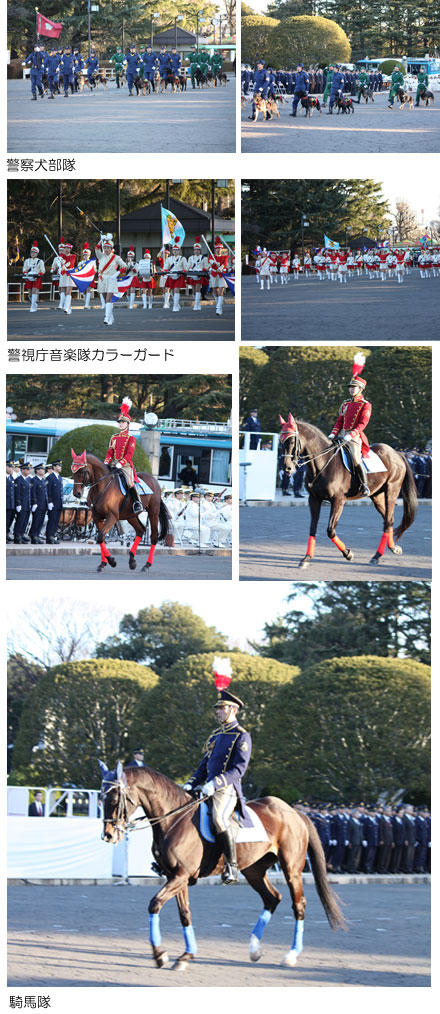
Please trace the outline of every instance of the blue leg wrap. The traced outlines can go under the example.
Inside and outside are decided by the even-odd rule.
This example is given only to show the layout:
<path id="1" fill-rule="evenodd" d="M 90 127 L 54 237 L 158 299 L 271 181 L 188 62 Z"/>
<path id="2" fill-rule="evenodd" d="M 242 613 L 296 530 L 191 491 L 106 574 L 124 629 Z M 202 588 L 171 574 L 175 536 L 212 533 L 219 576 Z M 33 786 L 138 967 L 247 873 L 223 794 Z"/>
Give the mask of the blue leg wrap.
<path id="1" fill-rule="evenodd" d="M 269 910 L 264 909 L 259 918 L 252 932 L 259 940 L 261 939 L 265 928 L 269 922 L 271 918 L 272 914 Z"/>
<path id="2" fill-rule="evenodd" d="M 183 927 L 183 931 L 185 944 L 185 952 L 196 955 L 197 951 L 197 945 L 193 926 L 192 925 Z"/>
<path id="3" fill-rule="evenodd" d="M 149 915 L 150 939 L 150 943 L 154 946 L 159 946 L 161 942 L 161 938 L 159 918 L 159 913 L 155 913 Z"/>
<path id="4" fill-rule="evenodd" d="M 300 921 L 296 921 L 295 926 L 293 942 L 292 946 L 292 950 L 296 951 L 299 955 L 303 948 L 304 921 L 302 920 Z"/>

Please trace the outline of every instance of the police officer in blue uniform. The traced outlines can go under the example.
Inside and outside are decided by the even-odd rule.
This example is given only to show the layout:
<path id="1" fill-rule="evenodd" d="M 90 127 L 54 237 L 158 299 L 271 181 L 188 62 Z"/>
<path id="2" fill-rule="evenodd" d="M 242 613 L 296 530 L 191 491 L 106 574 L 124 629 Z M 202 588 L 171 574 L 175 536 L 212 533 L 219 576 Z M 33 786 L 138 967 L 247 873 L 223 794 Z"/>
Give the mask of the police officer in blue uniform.
<path id="1" fill-rule="evenodd" d="M 127 81 L 129 92 L 129 96 L 132 96 L 133 90 L 134 78 L 138 76 L 140 66 L 143 62 L 141 55 L 136 50 L 135 44 L 132 44 L 128 52 L 125 57 L 126 63 L 126 69 Z"/>
<path id="2" fill-rule="evenodd" d="M 64 89 L 64 97 L 68 97 L 68 89 L 70 85 L 73 94 L 74 84 L 74 58 L 70 46 L 66 46 L 65 50 L 60 62 L 60 68 Z"/>
<path id="3" fill-rule="evenodd" d="M 268 86 L 269 81 L 265 63 L 265 60 L 258 60 L 257 65 L 257 69 L 255 74 L 253 94 L 254 98 L 258 94 L 260 94 L 264 100 L 267 98 Z M 252 104 L 252 115 L 247 118 L 253 120 L 255 117 L 255 103 Z"/>
<path id="4" fill-rule="evenodd" d="M 79 87 L 79 78 L 81 73 L 85 66 L 84 60 L 81 54 L 76 47 L 73 52 L 74 62 L 74 89 L 77 94 Z"/>
<path id="5" fill-rule="evenodd" d="M 95 50 L 91 50 L 90 55 L 85 62 L 85 65 L 87 69 L 87 76 L 89 84 L 92 88 L 96 87 L 95 75 L 98 69 L 99 65 L 99 59 L 96 55 Z"/>
<path id="6" fill-rule="evenodd" d="M 153 92 L 155 90 L 154 79 L 154 73 L 158 63 L 157 53 L 153 51 L 152 46 L 149 44 L 142 56 L 144 67 L 144 80 L 148 80 L 151 84 Z"/>
<path id="7" fill-rule="evenodd" d="M 298 63 L 295 78 L 295 83 L 294 94 L 292 104 L 292 111 L 291 116 L 296 117 L 297 106 L 301 98 L 306 97 L 309 92 L 310 81 L 309 76 L 304 70 L 303 63 Z"/>
<path id="8" fill-rule="evenodd" d="M 12 537 L 9 533 L 15 514 L 15 490 L 13 472 L 13 468 L 14 464 L 12 460 L 6 460 L 6 533 L 7 541 L 12 541 Z"/>
<path id="9" fill-rule="evenodd" d="M 371 807 L 364 815 L 362 823 L 363 831 L 363 869 L 366 874 L 372 873 L 374 869 L 379 838 L 378 829 L 378 824 L 374 807 Z"/>
<path id="10" fill-rule="evenodd" d="M 57 544 L 56 533 L 63 503 L 63 484 L 61 474 L 62 462 L 60 460 L 52 462 L 52 467 L 53 471 L 49 474 L 46 480 L 48 503 L 48 520 L 46 528 L 46 543 L 51 544 Z"/>
<path id="11" fill-rule="evenodd" d="M 52 47 L 46 61 L 46 66 L 48 81 L 48 85 L 50 93 L 48 97 L 50 99 L 54 99 L 54 94 L 55 90 L 58 91 L 60 57 L 58 51 L 53 47 Z"/>
<path id="12" fill-rule="evenodd" d="M 159 61 L 159 71 L 161 80 L 165 79 L 168 71 L 171 69 L 170 55 L 167 51 L 164 45 L 160 51 L 158 59 Z"/>
<path id="13" fill-rule="evenodd" d="M 332 115 L 333 107 L 338 97 L 338 95 L 343 93 L 345 82 L 345 77 L 340 68 L 340 64 L 335 64 L 335 71 L 333 75 L 330 94 L 329 109 L 326 115 Z"/>
<path id="14" fill-rule="evenodd" d="M 15 499 L 16 519 L 14 529 L 14 544 L 28 543 L 31 539 L 25 534 L 29 518 L 31 506 L 30 463 L 24 462 L 20 466 L 20 472 L 14 481 L 15 491 Z"/>
<path id="15" fill-rule="evenodd" d="M 40 46 L 37 43 L 34 47 L 34 51 L 23 61 L 22 66 L 30 66 L 30 75 L 32 96 L 32 100 L 37 100 L 37 88 L 41 98 L 44 98 L 44 91 L 42 81 L 42 79 L 45 67 L 45 54 L 41 52 Z"/>
<path id="16" fill-rule="evenodd" d="M 34 475 L 31 481 L 31 501 L 32 521 L 31 528 L 29 533 L 32 544 L 42 544 L 44 540 L 40 538 L 40 534 L 48 506 L 48 501 L 47 490 L 44 475 L 45 469 L 44 462 L 34 467 Z"/>
<path id="17" fill-rule="evenodd" d="M 174 75 L 180 75 L 181 63 L 181 56 L 177 51 L 175 47 L 173 47 L 170 57 L 170 62 L 172 71 Z"/>
<path id="18" fill-rule="evenodd" d="M 243 813 L 244 802 L 241 784 L 241 780 L 247 769 L 251 754 L 252 744 L 250 735 L 238 724 L 237 713 L 243 706 L 243 702 L 228 690 L 224 689 L 220 691 L 215 708 L 220 727 L 213 732 L 207 742 L 202 760 L 192 776 L 184 786 L 185 790 L 193 793 L 198 786 L 203 795 L 209 796 L 213 824 L 225 858 L 225 865 L 221 880 L 227 884 L 238 882 L 238 870 L 234 832 L 228 820 L 236 807 Z"/>

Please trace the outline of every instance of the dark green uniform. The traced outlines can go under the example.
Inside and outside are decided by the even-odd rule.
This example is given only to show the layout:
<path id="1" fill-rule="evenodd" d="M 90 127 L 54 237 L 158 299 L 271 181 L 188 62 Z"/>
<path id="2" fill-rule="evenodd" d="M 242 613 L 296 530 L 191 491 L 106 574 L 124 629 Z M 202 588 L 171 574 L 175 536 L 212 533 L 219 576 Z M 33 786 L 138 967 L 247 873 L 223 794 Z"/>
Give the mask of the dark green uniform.
<path id="1" fill-rule="evenodd" d="M 360 100 L 361 92 L 362 88 L 367 88 L 369 91 L 369 76 L 365 70 L 362 70 L 360 74 L 359 81 L 359 88 L 357 98 L 359 104 Z"/>
<path id="2" fill-rule="evenodd" d="M 416 105 L 419 106 L 421 93 L 428 89 L 429 79 L 426 71 L 420 71 L 417 77 L 417 84 Z"/>
<path id="3" fill-rule="evenodd" d="M 392 72 L 391 81 L 391 86 L 389 94 L 389 105 L 392 106 L 394 105 L 394 100 L 398 90 L 401 88 L 404 88 L 404 78 L 402 73 L 399 69 Z"/>
<path id="4" fill-rule="evenodd" d="M 332 80 L 334 73 L 334 68 L 330 68 L 327 73 L 326 85 L 323 97 L 323 104 L 325 107 L 329 95 L 331 90 Z"/>
<path id="5" fill-rule="evenodd" d="M 111 58 L 110 63 L 111 61 L 114 65 L 117 88 L 120 88 L 120 78 L 123 72 L 124 68 L 124 61 L 125 57 L 121 47 L 117 47 L 116 51 Z"/>

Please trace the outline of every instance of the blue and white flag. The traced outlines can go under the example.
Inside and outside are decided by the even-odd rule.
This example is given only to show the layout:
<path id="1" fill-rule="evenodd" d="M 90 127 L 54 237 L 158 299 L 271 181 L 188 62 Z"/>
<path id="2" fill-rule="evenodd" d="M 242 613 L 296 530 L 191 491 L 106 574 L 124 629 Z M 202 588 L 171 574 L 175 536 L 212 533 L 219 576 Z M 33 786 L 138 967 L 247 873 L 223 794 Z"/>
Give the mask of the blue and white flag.
<path id="1" fill-rule="evenodd" d="M 85 262 L 85 264 L 80 268 L 69 270 L 68 273 L 81 293 L 84 293 L 94 279 L 96 270 L 96 260 L 93 258 Z"/>
<path id="2" fill-rule="evenodd" d="M 339 242 L 334 241 L 324 234 L 325 248 L 328 248 L 337 250 L 341 247 L 340 246 Z"/>
<path id="3" fill-rule="evenodd" d="M 112 302 L 115 302 L 121 299 L 130 286 L 133 280 L 134 276 L 133 271 L 130 275 L 125 275 L 117 281 L 117 293 L 114 293 L 112 297 Z"/>
<path id="4" fill-rule="evenodd" d="M 177 242 L 182 246 L 186 235 L 184 228 L 176 216 L 171 212 L 162 207 L 161 208 L 162 240 L 162 246 L 163 246 Z"/>
<path id="5" fill-rule="evenodd" d="M 235 275 L 230 275 L 224 274 L 226 275 L 223 275 L 225 281 L 233 296 L 235 296 Z"/>

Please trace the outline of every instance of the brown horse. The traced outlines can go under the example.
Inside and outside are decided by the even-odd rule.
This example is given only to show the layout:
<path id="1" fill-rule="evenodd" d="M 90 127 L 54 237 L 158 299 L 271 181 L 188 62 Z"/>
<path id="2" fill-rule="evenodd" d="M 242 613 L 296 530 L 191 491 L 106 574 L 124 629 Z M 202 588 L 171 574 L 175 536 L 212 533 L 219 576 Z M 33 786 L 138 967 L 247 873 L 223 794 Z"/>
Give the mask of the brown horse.
<path id="1" fill-rule="evenodd" d="M 346 500 L 361 499 L 358 482 L 345 467 L 340 452 L 340 448 L 313 425 L 297 420 L 289 413 L 287 422 L 279 416 L 283 428 L 279 440 L 284 446 L 283 464 L 285 472 L 290 475 L 296 469 L 300 457 L 307 463 L 306 480 L 311 518 L 307 551 L 299 566 L 303 568 L 309 565 L 314 555 L 315 539 L 322 503 L 329 500 L 331 506 L 327 535 L 348 561 L 353 560 L 354 555 L 336 535 L 336 528 Z M 402 548 L 394 544 L 414 522 L 417 509 L 417 490 L 410 467 L 404 455 L 385 444 L 372 444 L 371 449 L 376 452 L 385 467 L 385 471 L 368 473 L 368 482 L 371 500 L 383 519 L 383 534 L 376 552 L 369 562 L 378 565 L 387 547 L 396 555 L 402 555 Z M 395 504 L 400 492 L 403 499 L 403 515 L 401 523 L 393 534 Z"/>
<path id="2" fill-rule="evenodd" d="M 153 835 L 152 849 L 158 871 L 166 878 L 166 883 L 149 902 L 150 938 L 154 959 L 158 967 L 163 967 L 169 959 L 162 945 L 159 921 L 162 906 L 175 896 L 184 935 L 185 949 L 172 967 L 182 970 L 194 959 L 197 949 L 188 896 L 188 886 L 196 883 L 199 878 L 220 873 L 222 866 L 220 846 L 206 841 L 201 837 L 197 810 L 200 802 L 164 775 L 147 767 L 123 769 L 119 761 L 115 772 L 111 772 L 100 762 L 103 779 L 101 790 L 103 809 L 103 840 L 115 844 L 122 840 L 136 809 L 140 807 L 151 824 Z M 317 891 L 332 929 L 347 928 L 337 900 L 329 885 L 324 854 L 318 834 L 311 820 L 278 798 L 270 796 L 247 802 L 248 808 L 256 812 L 265 829 L 267 841 L 237 843 L 237 857 L 239 868 L 251 887 L 261 896 L 264 908 L 250 936 L 250 960 L 257 961 L 261 956 L 261 940 L 264 929 L 281 900 L 281 895 L 267 877 L 267 872 L 276 861 L 280 863 L 291 895 L 295 924 L 292 946 L 283 959 L 282 965 L 293 966 L 302 950 L 306 902 L 302 885 L 302 873 L 308 852 Z"/>
<path id="3" fill-rule="evenodd" d="M 108 467 L 96 456 L 85 451 L 78 457 L 72 448 L 72 472 L 75 476 L 73 494 L 80 499 L 85 485 L 89 487 L 87 502 L 92 508 L 93 518 L 99 532 L 97 541 L 101 549 L 101 563 L 98 567 L 98 572 L 103 571 L 107 563 L 112 567 L 116 567 L 116 561 L 111 555 L 105 543 L 105 537 L 118 520 L 127 520 L 135 530 L 136 536 L 129 553 L 129 566 L 131 570 L 136 569 L 136 551 L 146 530 L 145 526 L 134 513 L 130 495 L 121 492 L 117 471 Z M 164 541 L 169 531 L 170 516 L 166 507 L 161 498 L 161 490 L 158 481 L 148 473 L 139 472 L 139 476 L 151 490 L 151 494 L 141 494 L 140 499 L 149 519 L 151 531 L 151 543 L 148 559 L 142 570 L 149 570 L 152 564 L 157 543 Z"/>

